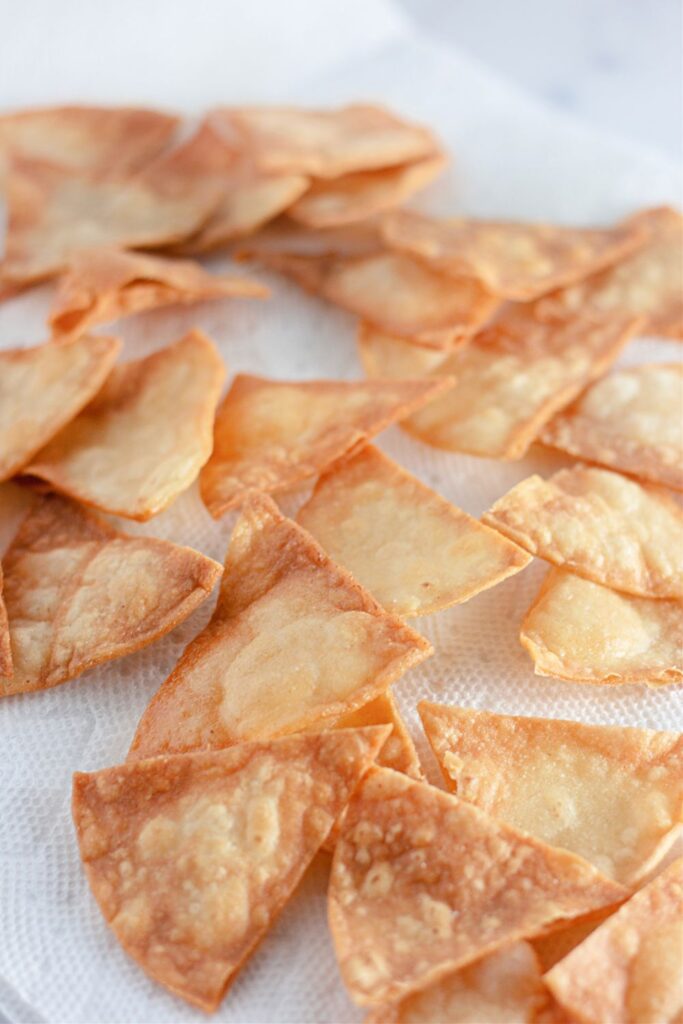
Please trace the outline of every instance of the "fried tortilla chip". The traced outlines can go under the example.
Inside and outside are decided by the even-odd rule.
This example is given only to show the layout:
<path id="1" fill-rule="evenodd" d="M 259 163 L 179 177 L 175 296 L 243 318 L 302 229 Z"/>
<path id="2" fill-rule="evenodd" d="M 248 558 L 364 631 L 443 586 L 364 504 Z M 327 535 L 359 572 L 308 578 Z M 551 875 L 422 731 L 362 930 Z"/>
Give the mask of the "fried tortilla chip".
<path id="1" fill-rule="evenodd" d="M 546 974 L 544 980 L 559 1003 L 577 1020 L 586 1024 L 603 1024 L 608 1021 L 618 1021 L 624 1024 L 678 1024 L 683 1018 L 683 860 L 679 859 L 645 888 L 641 890 L 564 959 Z"/>
<path id="2" fill-rule="evenodd" d="M 391 725 L 391 731 L 376 758 L 378 764 L 404 773 L 412 778 L 421 779 L 423 775 L 416 749 L 400 713 L 392 692 L 388 690 L 365 705 L 344 715 L 334 723 L 334 728 L 357 728 L 378 725 Z"/>
<path id="3" fill-rule="evenodd" d="M 0 685 L 0 696 L 48 688 L 66 682 L 98 664 L 136 651 L 171 631 L 208 597 L 222 571 L 220 565 L 196 551 L 154 538 L 125 535 L 79 506 L 55 496 L 46 497 L 28 513 L 3 560 L 5 601 L 9 623 L 14 674 Z"/>
<path id="4" fill-rule="evenodd" d="M 572 851 L 595 865 L 603 874 L 626 886 L 634 887 L 667 845 L 670 832 L 683 820 L 683 736 L 673 733 L 614 726 L 586 725 L 575 721 L 511 716 L 423 702 L 418 707 L 425 731 L 448 786 L 461 798 L 475 804 L 485 812 L 552 845 Z"/>
<path id="5" fill-rule="evenodd" d="M 31 348 L 0 351 L 0 480 L 8 479 L 20 470 L 37 452 L 93 399 L 109 374 L 121 347 L 120 342 L 114 338 L 85 336 L 59 346 L 49 343 Z"/>
<path id="6" fill-rule="evenodd" d="M 610 229 L 581 229 L 544 224 L 489 221 L 464 218 L 439 219 L 413 211 L 399 210 L 384 218 L 381 235 L 389 247 L 424 260 L 437 271 L 458 277 L 476 277 L 496 296 L 517 301 L 530 301 L 552 290 L 577 281 L 628 256 L 645 241 L 646 231 L 632 220 Z"/>
<path id="7" fill-rule="evenodd" d="M 640 598 L 620 593 L 566 571 L 553 569 L 548 574 L 522 625 L 520 640 L 534 662 L 536 674 L 579 682 L 604 683 L 644 683 L 655 685 L 679 682 L 683 679 L 683 602 Z"/>
<path id="8" fill-rule="evenodd" d="M 97 324 L 110 322 L 125 316 L 171 304 L 196 302 L 227 297 L 265 297 L 270 293 L 264 286 L 249 278 L 226 274 L 214 275 L 207 272 L 199 263 L 113 249 L 96 249 L 79 251 L 71 259 L 66 273 L 62 276 L 49 319 L 49 325 L 55 335 L 74 336 Z"/>
<path id="9" fill-rule="evenodd" d="M 547 1002 L 538 959 L 530 943 L 519 941 L 503 947 L 471 965 L 444 978 L 422 991 L 408 997 L 393 1006 L 374 1011 L 366 1019 L 365 1024 L 473 1024 L 536 1024 L 536 1011 Z"/>
<path id="10" fill-rule="evenodd" d="M 115 367 L 94 400 L 45 447 L 23 471 L 46 481 L 55 489 L 86 504 L 117 515 L 143 521 L 159 513 L 192 484 L 212 450 L 213 417 L 224 375 L 224 367 L 213 343 L 199 331 L 192 331 L 179 341 L 143 359 Z"/>
<path id="11" fill-rule="evenodd" d="M 426 371 L 434 376 L 452 375 L 458 383 L 443 396 L 401 423 L 410 434 L 435 447 L 498 459 L 520 459 L 551 416 L 573 399 L 586 385 L 606 371 L 636 331 L 641 321 L 624 319 L 600 321 L 576 319 L 569 322 L 546 324 L 536 321 L 529 306 L 510 307 L 496 323 L 480 332 L 472 341 Z M 370 376 L 392 377 L 405 375 L 411 362 L 424 363 L 418 347 L 390 338 L 366 324 L 361 325 L 359 342 L 362 360 Z"/>
<path id="12" fill-rule="evenodd" d="M 157 758 L 74 776 L 73 813 L 81 854 L 90 885 L 104 917 L 125 950 L 159 983 L 207 1012 L 216 1008 L 232 981 L 284 906 L 380 746 L 387 729 L 371 728 L 293 737 L 186 756 Z"/>
<path id="13" fill-rule="evenodd" d="M 546 480 L 536 475 L 527 478 L 498 500 L 483 517 L 484 521 L 536 556 L 599 583 L 636 596 L 683 599 L 683 510 L 673 498 L 661 490 L 644 486 L 619 474 L 600 469 L 577 466 L 560 471 Z"/>
<path id="14" fill-rule="evenodd" d="M 683 364 L 650 364 L 617 371 L 594 384 L 572 405 L 550 421 L 541 433 L 542 442 L 576 456 L 679 490 L 683 490 Z"/>
<path id="15" fill-rule="evenodd" d="M 310 499 L 300 510 L 296 520 L 315 537 L 333 559 L 346 567 L 388 610 L 398 615 L 417 616 L 432 613 L 455 603 L 463 602 L 524 568 L 531 558 L 516 545 L 502 541 L 501 535 L 476 521 L 423 484 L 370 444 L 333 465 L 320 478 Z"/>
<path id="16" fill-rule="evenodd" d="M 414 161 L 432 154 L 437 147 L 435 138 L 426 127 L 411 123 L 378 106 L 356 104 L 332 110 L 309 110 L 293 107 L 265 107 L 221 108 L 210 113 L 210 120 L 216 129 L 231 139 L 237 139 L 253 156 L 256 166 L 271 173 L 293 173 L 328 179 L 357 172 L 389 167 Z"/>
<path id="17" fill-rule="evenodd" d="M 3 595 L 3 588 L 4 584 L 3 579 L 2 565 L 0 563 L 0 678 L 11 676 L 13 671 L 10 638 L 9 628 L 6 610 Z"/>
<path id="18" fill-rule="evenodd" d="M 172 674 L 163 684 L 142 716 L 130 751 L 134 757 L 226 746 L 232 743 L 293 732 L 343 715 L 374 699 L 409 668 L 431 654 L 429 643 L 378 605 L 345 570 L 335 565 L 302 528 L 282 515 L 269 497 L 253 493 L 245 503 L 231 540 L 225 564 L 226 578 L 212 621 L 186 649 Z"/>
<path id="19" fill-rule="evenodd" d="M 369 171 L 363 171 L 333 179 L 316 181 L 288 210 L 288 215 L 297 221 L 312 228 L 333 227 L 361 221 L 400 204 L 428 184 L 441 173 L 447 162 L 444 154 L 436 152 L 424 158 L 410 163 Z"/>
<path id="20" fill-rule="evenodd" d="M 645 320 L 644 328 L 648 333 L 683 339 L 683 216 L 674 209 L 663 207 L 642 212 L 631 219 L 631 224 L 646 234 L 645 244 L 615 266 L 574 286 L 550 295 L 540 301 L 538 312 L 541 317 L 571 317 L 579 311 L 603 316 L 607 314 L 643 316 Z"/>
<path id="21" fill-rule="evenodd" d="M 278 491 L 296 485 L 317 474 L 342 455 L 362 446 L 377 433 L 414 411 L 451 386 L 452 382 L 420 379 L 397 381 L 356 381 L 324 380 L 297 382 L 276 381 L 249 375 L 237 375 L 216 416 L 213 454 L 201 473 L 200 484 L 202 497 L 212 516 L 218 518 L 227 510 L 240 504 L 249 490 Z"/>
<path id="22" fill-rule="evenodd" d="M 335 849 L 329 892 L 329 920 L 342 975 L 352 998 L 361 1005 L 379 1005 L 394 1002 L 444 977 L 508 943 L 561 926 L 564 921 L 623 900 L 629 891 L 606 878 L 580 857 L 548 846 L 484 814 L 472 805 L 431 786 L 385 768 L 371 770 L 348 806 L 341 837 Z"/>

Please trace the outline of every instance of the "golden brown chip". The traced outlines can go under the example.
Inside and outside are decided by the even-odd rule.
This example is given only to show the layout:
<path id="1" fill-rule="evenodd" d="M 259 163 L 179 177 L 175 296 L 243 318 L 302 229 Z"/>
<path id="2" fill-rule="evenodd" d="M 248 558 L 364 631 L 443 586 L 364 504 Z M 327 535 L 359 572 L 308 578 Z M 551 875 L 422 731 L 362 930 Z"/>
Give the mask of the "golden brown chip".
<path id="1" fill-rule="evenodd" d="M 423 259 L 436 270 L 458 277 L 476 277 L 494 294 L 510 300 L 530 301 L 554 289 L 577 281 L 628 256 L 645 241 L 646 231 L 632 220 L 614 228 L 602 229 L 581 229 L 547 224 L 476 220 L 465 218 L 439 219 L 408 210 L 399 210 L 385 217 L 382 228 L 383 239 L 389 247 Z"/>
<path id="2" fill-rule="evenodd" d="M 374 728 L 291 737 L 269 742 L 240 745 L 229 750 L 147 760 L 74 776 L 73 813 L 82 858 L 93 894 L 121 945 L 154 979 L 188 1001 L 208 1011 L 215 1009 L 235 976 L 282 909 L 379 748 L 387 730 Z"/>
<path id="3" fill-rule="evenodd" d="M 431 182 L 443 170 L 447 161 L 444 154 L 437 152 L 411 163 L 368 171 L 361 171 L 330 180 L 317 181 L 286 211 L 293 219 L 312 228 L 324 228 L 358 222 L 398 205 Z"/>
<path id="4" fill-rule="evenodd" d="M 594 384 L 572 405 L 550 421 L 541 433 L 543 443 L 577 456 L 679 490 L 683 490 L 683 364 L 650 364 L 617 371 Z"/>
<path id="5" fill-rule="evenodd" d="M 647 333 L 683 339 L 683 217 L 674 209 L 663 207 L 644 211 L 634 216 L 630 223 L 646 235 L 645 244 L 615 266 L 578 284 L 550 295 L 539 301 L 538 314 L 544 318 L 573 316 L 579 311 L 602 316 L 606 314 L 644 316 Z"/>
<path id="6" fill-rule="evenodd" d="M 642 485 L 619 474 L 600 469 L 578 466 L 558 472 L 546 480 L 534 475 L 521 482 L 496 502 L 483 517 L 484 521 L 536 556 L 594 581 L 624 592 L 644 597 L 683 598 L 683 511 L 677 502 L 663 491 Z"/>
<path id="7" fill-rule="evenodd" d="M 539 963 L 531 945 L 523 940 L 503 947 L 469 966 L 446 977 L 418 993 L 408 996 L 398 1004 L 372 1012 L 366 1019 L 365 1024 L 494 1024 L 535 1024 L 537 1018 L 536 1011 L 545 1005 L 546 999 Z"/>
<path id="8" fill-rule="evenodd" d="M 24 471 L 48 482 L 55 489 L 103 511 L 142 521 L 159 513 L 192 484 L 212 450 L 213 417 L 224 375 L 224 367 L 213 343 L 199 331 L 192 331 L 179 341 L 143 359 L 115 367 L 94 400 L 36 455 Z"/>
<path id="9" fill-rule="evenodd" d="M 545 324 L 537 321 L 530 306 L 510 307 L 496 323 L 482 331 L 463 348 L 427 369 L 427 359 L 418 347 L 396 338 L 392 339 L 366 324 L 361 325 L 359 340 L 362 361 L 370 376 L 401 377 L 420 368 L 434 376 L 455 376 L 456 384 L 449 392 L 401 423 L 409 433 L 436 447 L 497 459 L 520 459 L 551 416 L 575 397 L 587 384 L 606 371 L 638 328 L 640 320 L 581 320 Z"/>
<path id="10" fill-rule="evenodd" d="M 337 458 L 361 446 L 383 429 L 417 409 L 451 386 L 452 382 L 423 379 L 396 381 L 357 381 L 323 380 L 287 382 L 239 374 L 218 410 L 215 426 L 214 452 L 200 475 L 201 495 L 210 512 L 216 519 L 229 509 L 240 504 L 249 490 L 278 491 L 298 484 L 322 471 Z"/>
<path id="11" fill-rule="evenodd" d="M 131 748 L 131 756 L 138 757 L 212 747 L 293 732 L 338 717 L 372 700 L 405 672 L 432 652 L 428 642 L 379 606 L 346 571 L 335 565 L 302 528 L 282 515 L 269 497 L 253 493 L 245 503 L 231 540 L 225 564 L 225 580 L 212 621 L 186 649 L 172 674 L 162 685 L 142 717 Z"/>
<path id="12" fill-rule="evenodd" d="M 13 671 L 9 629 L 7 615 L 3 595 L 3 576 L 2 567 L 0 564 L 0 678 L 11 676 Z"/>
<path id="13" fill-rule="evenodd" d="M 594 864 L 603 874 L 632 888 L 658 858 L 672 830 L 683 820 L 683 737 L 675 733 L 614 726 L 588 725 L 573 721 L 500 715 L 490 712 L 438 705 L 423 701 L 418 705 L 425 731 L 448 786 L 463 799 L 472 802 L 489 814 L 552 845 L 568 849 Z"/>
<path id="14" fill-rule="evenodd" d="M 120 342 L 114 338 L 85 336 L 58 346 L 49 343 L 31 348 L 0 351 L 0 480 L 8 479 L 16 473 L 96 395 L 109 374 L 121 347 Z"/>
<path id="15" fill-rule="evenodd" d="M 640 598 L 620 593 L 566 571 L 553 569 L 548 574 L 522 625 L 520 640 L 533 659 L 536 674 L 580 682 L 603 683 L 644 683 L 656 685 L 678 682 L 683 679 L 683 603 L 679 601 Z"/>
<path id="16" fill-rule="evenodd" d="M 336 847 L 329 890 L 329 920 L 342 975 L 353 999 L 361 1005 L 380 1005 L 397 1001 L 508 943 L 561 926 L 565 920 L 623 901 L 628 891 L 603 876 L 584 859 L 549 846 L 484 814 L 472 805 L 442 791 L 385 768 L 371 769 L 348 807 L 341 837 Z"/>
<path id="17" fill-rule="evenodd" d="M 332 110 L 309 110 L 292 107 L 250 107 L 217 109 L 210 114 L 210 122 L 230 140 L 236 138 L 252 155 L 258 168 L 274 173 L 306 174 L 318 178 L 335 178 L 355 172 L 393 166 L 417 160 L 434 152 L 437 141 L 428 129 L 400 118 L 383 107 L 355 104 Z"/>
<path id="18" fill-rule="evenodd" d="M 400 713 L 392 692 L 388 690 L 366 704 L 344 715 L 334 723 L 334 728 L 357 728 L 378 725 L 391 725 L 391 730 L 376 759 L 378 764 L 404 773 L 412 778 L 421 779 L 423 775 L 416 749 Z"/>
<path id="19" fill-rule="evenodd" d="M 4 594 L 9 624 L 14 674 L 0 685 L 1 696 L 53 687 L 103 662 L 132 653 L 171 631 L 208 597 L 222 571 L 220 565 L 196 551 L 157 539 L 123 534 L 81 507 L 54 496 L 45 498 L 29 512 L 4 558 Z"/>
<path id="20" fill-rule="evenodd" d="M 452 604 L 462 602 L 524 568 L 531 558 L 516 545 L 505 541 L 497 531 L 489 529 L 422 484 L 371 444 L 333 465 L 320 478 L 310 499 L 300 510 L 296 520 L 315 537 L 333 559 L 346 567 L 389 611 L 399 615 L 417 616 L 432 613 Z"/>
<path id="21" fill-rule="evenodd" d="M 544 980 L 559 1003 L 576 1019 L 587 1024 L 603 1024 L 609 1020 L 628 1024 L 679 1024 L 683 1016 L 683 860 L 679 859 L 645 888 L 641 890 L 565 958 L 547 973 Z"/>
<path id="22" fill-rule="evenodd" d="M 61 278 L 49 320 L 54 335 L 65 336 L 79 335 L 92 326 L 116 320 L 121 317 L 170 304 L 191 303 L 227 297 L 266 297 L 269 290 L 253 279 L 228 274 L 214 275 L 207 272 L 199 263 L 113 249 L 81 250 L 71 258 L 66 272 Z"/>

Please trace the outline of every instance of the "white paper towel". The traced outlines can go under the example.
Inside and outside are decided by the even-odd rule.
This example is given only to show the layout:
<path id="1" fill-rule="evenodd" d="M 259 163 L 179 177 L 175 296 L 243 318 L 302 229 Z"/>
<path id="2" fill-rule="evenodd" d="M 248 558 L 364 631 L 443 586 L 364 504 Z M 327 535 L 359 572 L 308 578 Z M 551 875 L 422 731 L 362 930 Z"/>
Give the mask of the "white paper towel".
<path id="1" fill-rule="evenodd" d="M 585 223 L 609 221 L 643 204 L 680 201 L 680 177 L 675 166 L 622 142 L 604 138 L 538 104 L 466 58 L 410 34 L 386 3 L 375 0 L 334 3 L 241 4 L 75 3 L 50 4 L 27 0 L 16 12 L 23 29 L 11 38 L 13 67 L 31 70 L 1 93 L 16 103 L 63 98 L 149 101 L 189 109 L 244 97 L 321 104 L 354 99 L 378 99 L 434 126 L 454 155 L 453 169 L 421 202 L 426 209 Z M 81 870 L 69 812 L 71 773 L 122 761 L 140 714 L 186 644 L 208 619 L 211 609 L 205 606 L 171 635 L 148 649 L 52 691 L 1 701 L 0 830 L 0 1007 L 11 1020 L 62 1022 L 180 1022 L 206 1019 L 153 983 L 125 956 L 103 923 Z M 602 688 L 537 678 L 517 640 L 519 622 L 545 569 L 536 562 L 528 570 L 465 605 L 415 623 L 437 648 L 435 656 L 407 675 L 397 688 L 401 705 L 419 741 L 414 705 L 422 697 L 503 711 L 653 727 L 683 727 L 681 688 L 653 691 L 640 687 Z M 231 371 L 246 370 L 289 379 L 360 375 L 352 319 L 274 278 L 271 303 L 228 301 L 146 314 L 116 326 L 126 341 L 125 359 L 141 356 L 170 342 L 196 324 L 214 337 Z M 234 984 L 215 1019 L 246 1024 L 359 1021 L 363 1015 L 349 1003 L 338 977 L 325 919 L 326 861 L 316 862 L 275 928 Z M 564 461 L 540 450 L 517 464 L 496 463 L 431 450 L 393 428 L 382 436 L 381 446 L 413 473 L 476 516 L 512 485 L 533 471 L 549 473 Z M 193 489 L 147 525 L 122 527 L 187 543 L 222 561 L 234 519 L 212 522 Z M 47 285 L 0 306 L 0 347 L 40 342 L 52 290 Z M 624 362 L 675 358 L 681 351 L 677 342 L 642 341 L 631 346 Z M 13 489 L 0 491 L 0 545 L 6 543 L 22 502 Z M 51 53 L 43 66 L 31 60 L 31 21 L 44 47 L 53 39 L 64 52 Z M 168 17 L 177 34 L 162 33 L 175 52 L 157 53 L 155 20 Z M 94 11 L 104 10 L 105 33 L 95 33 Z M 39 16 L 59 8 L 60 26 Z M 79 47 L 92 44 L 85 64 L 79 64 Z M 180 14 L 196 7 L 196 21 Z"/>

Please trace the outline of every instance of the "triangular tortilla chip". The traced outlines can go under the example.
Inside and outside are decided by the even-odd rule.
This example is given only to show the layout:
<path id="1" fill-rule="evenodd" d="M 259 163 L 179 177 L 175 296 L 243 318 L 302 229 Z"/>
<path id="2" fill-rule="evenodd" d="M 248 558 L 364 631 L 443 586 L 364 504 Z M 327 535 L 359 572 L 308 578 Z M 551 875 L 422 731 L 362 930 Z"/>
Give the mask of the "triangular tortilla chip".
<path id="1" fill-rule="evenodd" d="M 9 628 L 6 610 L 3 595 L 3 576 L 2 567 L 0 564 L 0 678 L 11 676 L 13 671 Z"/>
<path id="2" fill-rule="evenodd" d="M 80 849 L 90 886 L 104 916 L 124 949 L 157 981 L 186 1000 L 208 1011 L 215 1009 L 237 974 L 284 906 L 379 748 L 386 730 L 373 728 L 284 738 L 266 743 L 245 744 L 228 750 L 148 760 L 74 776 L 73 813 Z"/>
<path id="3" fill-rule="evenodd" d="M 617 592 L 564 570 L 553 569 L 548 574 L 522 625 L 520 640 L 533 659 L 536 674 L 580 682 L 620 684 L 625 683 L 667 684 L 683 681 L 683 605 L 681 601 L 639 598 Z"/>
<path id="4" fill-rule="evenodd" d="M 171 304 L 186 304 L 227 297 L 266 297 L 269 293 L 267 288 L 252 279 L 229 274 L 214 275 L 207 272 L 199 263 L 113 249 L 96 249 L 80 251 L 70 259 L 66 273 L 61 277 L 49 319 L 53 334 L 63 337 L 79 335 L 94 325 L 113 321 L 125 316 Z"/>
<path id="5" fill-rule="evenodd" d="M 674 209 L 663 207 L 645 211 L 634 216 L 631 222 L 636 229 L 646 231 L 646 242 L 637 251 L 613 267 L 574 286 L 550 295 L 539 301 L 538 313 L 541 318 L 574 316 L 578 311 L 602 316 L 606 314 L 644 316 L 647 333 L 683 339 L 683 216 Z"/>
<path id="6" fill-rule="evenodd" d="M 233 533 L 225 564 L 225 580 L 212 621 L 187 647 L 175 669 L 151 701 L 140 722 L 130 751 L 134 758 L 211 747 L 292 732 L 336 718 L 363 705 L 387 689 L 392 682 L 431 653 L 430 644 L 401 621 L 385 612 L 344 570 L 336 566 L 302 528 L 282 515 L 268 497 L 254 493 L 247 501 Z"/>
<path id="7" fill-rule="evenodd" d="M 208 597 L 222 571 L 220 565 L 196 551 L 154 538 L 125 535 L 77 505 L 54 496 L 45 498 L 27 515 L 4 558 L 4 593 L 10 630 L 14 675 L 0 685 L 0 696 L 45 689 L 64 682 L 101 663 L 137 651 L 172 630 Z"/>
<path id="8" fill-rule="evenodd" d="M 414 211 L 400 210 L 386 216 L 382 226 L 382 236 L 387 246 L 425 260 L 436 270 L 452 275 L 477 277 L 494 294 L 510 300 L 530 301 L 552 290 L 579 280 L 628 256 L 645 241 L 646 231 L 633 221 L 608 229 L 587 229 L 557 226 L 549 224 L 477 220 L 465 218 L 437 219 Z"/>
<path id="9" fill-rule="evenodd" d="M 501 542 L 501 535 L 478 522 L 421 483 L 371 444 L 333 465 L 320 478 L 310 499 L 300 510 L 296 520 L 315 537 L 333 559 L 346 567 L 388 610 L 398 615 L 417 616 L 432 613 L 470 598 L 524 568 L 532 559 L 515 544 Z"/>
<path id="10" fill-rule="evenodd" d="M 409 162 L 434 153 L 437 141 L 428 129 L 400 118 L 384 107 L 356 104 L 331 110 L 310 110 L 285 106 L 226 108 L 215 109 L 210 115 L 211 123 L 229 138 L 236 139 L 252 154 L 257 167 L 268 172 L 307 174 L 317 178 L 335 178 L 355 172 L 387 167 Z"/>
<path id="11" fill-rule="evenodd" d="M 643 365 L 617 371 L 594 384 L 572 405 L 548 423 L 539 438 L 543 443 L 574 455 L 683 492 L 683 364 Z"/>
<path id="12" fill-rule="evenodd" d="M 516 306 L 504 311 L 499 320 L 427 372 L 434 376 L 453 375 L 458 383 L 448 393 L 401 424 L 408 432 L 434 447 L 498 459 L 520 459 L 551 416 L 575 397 L 586 385 L 606 371 L 639 327 L 640 321 L 627 319 L 599 321 L 580 319 L 546 325 L 535 320 L 530 306 Z M 394 377 L 406 375 L 411 362 L 425 364 L 420 349 L 399 338 L 390 338 L 363 323 L 359 337 L 361 358 L 370 376 Z"/>
<path id="13" fill-rule="evenodd" d="M 374 725 L 391 725 L 391 731 L 381 748 L 376 759 L 378 764 L 406 774 L 412 778 L 421 779 L 423 775 L 415 746 L 403 720 L 391 691 L 388 690 L 366 704 L 344 715 L 334 723 L 334 728 L 357 728 Z"/>
<path id="14" fill-rule="evenodd" d="M 93 401 L 43 449 L 23 471 L 47 481 L 55 489 L 103 511 L 142 521 L 159 513 L 192 484 L 212 450 L 213 417 L 224 375 L 224 367 L 213 342 L 199 331 L 192 331 L 179 341 L 143 359 L 116 366 Z"/>
<path id="15" fill-rule="evenodd" d="M 85 407 L 98 392 L 109 374 L 122 345 L 115 338 L 86 336 L 58 346 L 51 343 L 29 348 L 0 351 L 0 480 L 8 479 L 16 473 L 56 434 Z"/>
<path id="16" fill-rule="evenodd" d="M 540 965 L 532 947 L 528 942 L 520 941 L 503 947 L 469 966 L 446 977 L 416 994 L 408 996 L 398 1004 L 371 1012 L 363 1024 L 476 1024 L 536 1024 L 538 1011 L 546 1002 L 546 991 L 542 983 Z"/>
<path id="17" fill-rule="evenodd" d="M 578 1021 L 594 1024 L 616 1021 L 626 1024 L 678 1024 L 683 1018 L 683 860 L 679 859 L 645 888 L 641 890 L 564 959 L 545 975 L 544 980 L 559 1003 Z"/>
<path id="18" fill-rule="evenodd" d="M 342 976 L 353 999 L 361 1005 L 380 1005 L 403 998 L 512 941 L 549 930 L 576 916 L 622 901 L 628 893 L 581 858 L 549 846 L 484 814 L 472 805 L 431 786 L 385 768 L 371 769 L 348 807 L 341 836 L 336 846 L 329 891 L 329 919 Z"/>
<path id="19" fill-rule="evenodd" d="M 418 707 L 425 731 L 449 787 L 462 799 L 472 802 L 489 814 L 552 845 L 567 849 L 590 861 L 607 876 L 627 886 L 633 887 L 667 843 L 669 832 L 683 820 L 683 736 L 674 733 L 613 726 L 589 725 L 573 721 L 500 715 L 490 712 L 438 705 L 422 701 Z"/>
<path id="20" fill-rule="evenodd" d="M 644 486 L 619 474 L 600 469 L 577 466 L 560 471 L 546 480 L 536 475 L 528 477 L 497 501 L 483 517 L 484 521 L 536 556 L 599 583 L 636 596 L 683 599 L 683 508 L 664 491 Z"/>
<path id="21" fill-rule="evenodd" d="M 312 228 L 334 227 L 364 220 L 401 203 L 428 184 L 441 173 L 447 162 L 445 155 L 437 152 L 415 162 L 369 171 L 363 171 L 330 180 L 320 180 L 312 183 L 308 191 L 288 209 L 288 215 L 297 221 Z"/>
<path id="22" fill-rule="evenodd" d="M 216 418 L 213 454 L 201 473 L 200 484 L 202 497 L 211 514 L 217 518 L 229 509 L 240 504 L 251 489 L 273 492 L 289 488 L 319 473 L 337 458 L 364 444 L 377 433 L 425 404 L 452 385 L 452 381 L 421 379 L 394 381 L 360 381 L 318 380 L 298 382 L 277 381 L 249 375 L 238 375 L 218 410 Z"/>

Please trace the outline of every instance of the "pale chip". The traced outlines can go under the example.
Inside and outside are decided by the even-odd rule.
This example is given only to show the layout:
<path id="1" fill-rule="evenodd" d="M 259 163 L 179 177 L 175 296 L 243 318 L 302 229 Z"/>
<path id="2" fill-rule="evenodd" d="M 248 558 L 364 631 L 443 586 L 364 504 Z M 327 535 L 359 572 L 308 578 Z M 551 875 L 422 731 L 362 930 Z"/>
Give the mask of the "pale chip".
<path id="1" fill-rule="evenodd" d="M 639 598 L 617 592 L 564 570 L 554 569 L 549 572 L 534 603 L 526 614 L 519 639 L 532 657 L 537 674 L 578 682 L 621 684 L 626 683 L 668 684 L 683 681 L 683 605 L 681 601 Z"/>
<path id="2" fill-rule="evenodd" d="M 235 976 L 286 903 L 381 744 L 386 729 L 374 728 L 291 737 L 266 743 L 245 744 L 228 750 L 143 761 L 74 776 L 73 814 L 81 855 L 93 894 L 121 945 L 153 978 L 179 996 L 207 1011 L 215 1009 Z"/>
<path id="3" fill-rule="evenodd" d="M 111 370 L 121 346 L 119 340 L 100 336 L 85 336 L 59 346 L 49 343 L 29 348 L 0 351 L 0 480 L 7 479 L 15 474 L 97 394 Z"/>
<path id="4" fill-rule="evenodd" d="M 683 737 L 674 733 L 613 726 L 591 725 L 565 720 L 511 716 L 422 702 L 419 709 L 425 731 L 448 786 L 461 798 L 471 802 L 490 815 L 555 846 L 570 850 L 594 864 L 604 874 L 627 887 L 635 887 L 668 842 L 669 833 L 683 820 Z"/>
<path id="5" fill-rule="evenodd" d="M 0 563 L 0 679 L 11 676 L 13 672 L 9 627 L 3 595 L 3 575 L 2 566 Z"/>
<path id="6" fill-rule="evenodd" d="M 214 452 L 200 475 L 201 495 L 211 514 L 217 518 L 227 510 L 240 504 L 249 490 L 278 491 L 291 487 L 318 474 L 339 457 L 363 445 L 378 432 L 422 406 L 451 385 L 451 381 L 420 379 L 396 381 L 362 381 L 318 380 L 298 382 L 279 381 L 248 375 L 238 375 L 218 410 L 215 426 Z"/>
<path id="7" fill-rule="evenodd" d="M 546 480 L 536 475 L 527 478 L 498 500 L 482 519 L 532 554 L 603 585 L 637 596 L 683 599 L 683 508 L 664 491 L 644 486 L 620 474 L 601 469 L 576 466 L 558 472 Z"/>
<path id="8" fill-rule="evenodd" d="M 641 890 L 544 976 L 544 980 L 557 1000 L 571 1015 L 588 1024 L 603 1024 L 607 1021 L 618 1021 L 624 1024 L 679 1024 L 683 1016 L 683 859 L 679 859 L 645 888 Z"/>
<path id="9" fill-rule="evenodd" d="M 622 901 L 628 891 L 601 875 L 594 867 L 575 855 L 555 849 L 484 814 L 472 805 L 442 791 L 385 768 L 374 768 L 368 773 L 348 807 L 341 836 L 336 846 L 329 891 L 329 920 L 341 972 L 352 998 L 361 1005 L 381 1005 L 399 1000 L 512 941 L 549 930 L 574 917 Z"/>
<path id="10" fill-rule="evenodd" d="M 577 456 L 678 490 L 683 490 L 683 364 L 649 364 L 616 371 L 594 384 L 570 407 L 564 410 L 545 427 L 540 438 L 543 443 Z"/>
<path id="11" fill-rule="evenodd" d="M 88 406 L 43 448 L 23 471 L 46 481 L 55 489 L 86 504 L 117 515 L 143 521 L 159 513 L 193 483 L 211 451 L 214 413 L 224 375 L 223 365 L 214 344 L 199 331 L 192 331 L 179 341 L 143 359 L 114 367 L 101 390 Z"/>
<path id="12" fill-rule="evenodd" d="M 231 539 L 225 565 L 225 580 L 212 621 L 185 650 L 176 667 L 149 704 L 139 724 L 129 756 L 138 757 L 212 747 L 293 732 L 338 717 L 372 700 L 406 671 L 432 653 L 428 642 L 379 606 L 346 571 L 335 565 L 302 528 L 282 515 L 267 496 L 253 493 L 246 502 Z"/>
<path id="13" fill-rule="evenodd" d="M 14 674 L 0 684 L 0 696 L 43 689 L 68 681 L 100 663 L 137 651 L 172 630 L 208 597 L 222 571 L 220 565 L 191 549 L 150 537 L 125 535 L 79 506 L 54 496 L 45 498 L 28 513 L 4 558 L 4 594 L 9 624 Z"/>
<path id="14" fill-rule="evenodd" d="M 319 479 L 310 500 L 300 509 L 296 520 L 310 532 L 333 559 L 346 567 L 388 610 L 398 615 L 417 616 L 431 613 L 468 599 L 524 568 L 531 558 L 523 551 L 442 498 L 370 444 L 333 465 Z"/>

